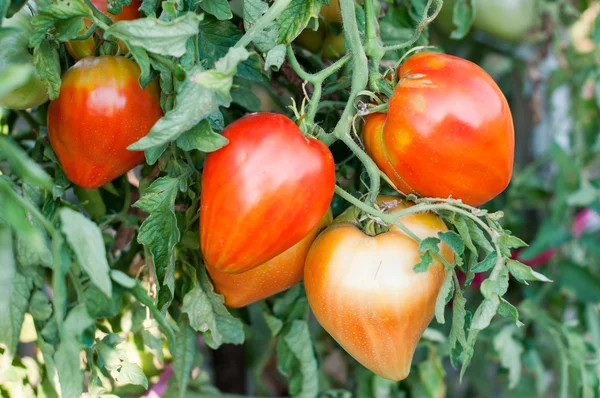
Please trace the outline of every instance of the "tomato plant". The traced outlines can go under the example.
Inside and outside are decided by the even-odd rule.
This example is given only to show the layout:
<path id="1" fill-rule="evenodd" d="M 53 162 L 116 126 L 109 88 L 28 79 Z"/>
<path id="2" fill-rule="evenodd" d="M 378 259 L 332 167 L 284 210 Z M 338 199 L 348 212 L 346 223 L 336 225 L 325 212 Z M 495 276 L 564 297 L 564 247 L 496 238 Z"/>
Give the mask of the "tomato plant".
<path id="1" fill-rule="evenodd" d="M 297 126 L 290 120 L 282 115 L 259 113 L 238 120 L 224 129 L 223 136 L 229 140 L 228 145 L 208 155 L 204 167 L 200 213 L 201 248 L 206 263 L 222 272 L 237 273 L 251 270 L 295 245 L 317 225 L 327 210 L 333 195 L 335 172 L 331 152 L 320 142 L 311 138 L 305 138 Z"/>
<path id="2" fill-rule="evenodd" d="M 142 152 L 128 151 L 127 146 L 145 136 L 153 125 L 162 115 L 159 100 L 159 89 L 156 82 L 150 82 L 143 90 L 139 85 L 138 80 L 140 73 L 139 66 L 124 57 L 103 56 L 85 58 L 73 66 L 65 73 L 58 99 L 51 102 L 48 112 L 48 135 L 53 148 L 69 180 L 83 188 L 97 188 L 126 172 L 141 162 L 144 156 Z M 107 159 L 107 153 L 112 155 Z"/>
<path id="3" fill-rule="evenodd" d="M 514 144 L 514 131 L 511 113 L 503 94 L 489 75 L 475 64 L 452 56 L 434 53 L 419 53 L 408 58 L 398 71 L 398 82 L 390 99 L 385 121 L 379 116 L 367 118 L 364 134 L 366 149 L 401 192 L 436 197 L 452 197 L 472 205 L 480 205 L 492 199 L 505 189 L 512 176 Z"/>
<path id="4" fill-rule="evenodd" d="M 20 87 L 33 75 L 44 88 L 32 108 L 0 109 L 0 317 L 0 396 L 122 397 L 251 396 L 352 397 L 595 396 L 598 390 L 600 263 L 597 247 L 600 227 L 598 60 L 598 7 L 597 2 L 540 0 L 519 3 L 542 24 L 526 32 L 516 16 L 502 16 L 498 7 L 516 3 L 463 0 L 272 0 L 132 1 L 50 0 L 24 5 L 23 0 L 0 4 L 0 97 Z M 486 14 L 496 16 L 495 25 L 512 26 L 509 38 L 480 23 Z M 8 27 L 21 8 L 31 16 L 24 31 Z M 450 19 L 450 36 L 432 27 L 445 13 Z"/>

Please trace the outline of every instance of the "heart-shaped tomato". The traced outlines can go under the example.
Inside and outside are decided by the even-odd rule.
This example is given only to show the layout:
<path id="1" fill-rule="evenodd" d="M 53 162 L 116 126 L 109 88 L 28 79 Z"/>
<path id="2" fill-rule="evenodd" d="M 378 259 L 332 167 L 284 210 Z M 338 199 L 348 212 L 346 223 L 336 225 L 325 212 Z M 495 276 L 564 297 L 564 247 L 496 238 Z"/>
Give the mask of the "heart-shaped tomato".
<path id="1" fill-rule="evenodd" d="M 460 58 L 444 54 L 423 52 L 409 57 L 398 71 L 400 79 L 389 101 L 387 114 L 371 115 L 365 119 L 363 134 L 366 150 L 380 168 L 402 192 L 431 197 L 462 199 L 464 203 L 477 206 L 491 200 L 505 189 L 511 179 L 514 154 L 514 128 L 509 106 L 502 92 L 490 76 L 476 64 Z"/>
<path id="2" fill-rule="evenodd" d="M 152 81 L 143 90 L 139 84 L 140 69 L 136 63 L 124 57 L 117 56 L 86 57 L 71 67 L 62 77 L 62 83 L 58 99 L 51 102 L 48 112 L 48 133 L 51 144 L 66 174 L 70 181 L 84 188 L 97 188 L 126 172 L 144 160 L 143 151 L 130 151 L 125 148 L 146 135 L 154 124 L 163 114 L 161 109 L 158 82 Z"/>
<path id="3" fill-rule="evenodd" d="M 393 380 L 402 380 L 408 375 L 416 346 L 423 332 L 433 317 L 437 297 L 445 277 L 444 267 L 438 260 L 434 261 L 426 272 L 418 273 L 412 269 L 419 260 L 418 243 L 394 226 L 388 231 L 375 236 L 367 235 L 351 222 L 337 221 L 321 233 L 312 246 L 306 259 L 304 281 L 309 304 L 318 321 L 344 349 L 363 365 L 378 375 Z M 440 218 L 432 213 L 405 216 L 399 219 L 421 239 L 448 230 Z M 390 204 L 391 211 L 407 207 L 392 197 L 379 197 L 378 202 Z M 440 244 L 440 253 L 449 262 L 453 262 L 453 252 L 444 244 Z"/>
<path id="4" fill-rule="evenodd" d="M 335 168 L 333 158 L 328 148 L 318 140 L 305 137 L 297 126 L 285 116 L 271 113 L 258 113 L 243 117 L 228 126 L 222 133 L 229 141 L 228 145 L 207 155 L 203 171 L 200 216 L 200 235 L 201 249 L 206 263 L 222 272 L 239 273 L 247 271 L 264 263 L 295 245 L 317 225 L 327 210 L 333 196 L 335 180 Z"/>

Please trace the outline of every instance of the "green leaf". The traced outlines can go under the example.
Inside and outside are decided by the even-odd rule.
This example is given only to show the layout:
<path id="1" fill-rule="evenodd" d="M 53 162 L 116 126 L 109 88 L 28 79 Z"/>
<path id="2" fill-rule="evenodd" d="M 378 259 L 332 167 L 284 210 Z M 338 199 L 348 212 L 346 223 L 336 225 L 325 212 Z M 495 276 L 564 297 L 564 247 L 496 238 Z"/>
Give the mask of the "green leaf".
<path id="1" fill-rule="evenodd" d="M 138 80 L 141 87 L 144 87 L 151 82 L 150 65 L 150 60 L 146 51 L 144 48 L 130 44 L 129 42 L 125 41 L 128 48 L 133 57 L 140 68 L 141 72 L 140 76 Z"/>
<path id="2" fill-rule="evenodd" d="M 176 336 L 175 347 L 170 347 L 170 350 L 173 354 L 173 369 L 175 377 L 180 387 L 180 397 L 185 397 L 196 352 L 196 334 L 195 332 L 188 322 L 187 316 L 183 313 L 178 323 L 179 327 L 179 331 Z"/>
<path id="3" fill-rule="evenodd" d="M 268 52 L 276 45 L 279 34 L 277 23 L 276 21 L 272 21 L 260 32 L 253 38 L 254 45 L 263 53 Z M 244 27 L 247 30 L 257 22 L 269 9 L 267 2 L 260 0 L 246 0 L 243 5 Z"/>
<path id="4" fill-rule="evenodd" d="M 508 388 L 512 389 L 516 386 L 520 379 L 522 366 L 521 360 L 521 356 L 524 350 L 523 345 L 513 337 L 513 333 L 517 330 L 513 325 L 509 325 L 500 330 L 500 331 L 494 338 L 493 343 L 495 351 L 499 355 L 502 367 L 509 371 L 509 384 Z"/>
<path id="5" fill-rule="evenodd" d="M 202 9 L 204 11 L 215 16 L 219 20 L 227 20 L 232 18 L 232 14 L 231 9 L 227 0 L 201 0 L 200 6 Z"/>
<path id="6" fill-rule="evenodd" d="M 432 237 L 427 237 L 420 242 L 419 247 L 419 251 L 421 252 L 430 251 L 434 253 L 438 253 L 439 249 L 438 244 L 439 246 L 440 241 L 438 238 Z"/>
<path id="7" fill-rule="evenodd" d="M 494 251 L 494 249 L 488 240 L 479 226 L 472 220 L 468 218 L 463 218 L 466 224 L 471 238 L 474 243 L 483 249 L 488 253 Z"/>
<path id="8" fill-rule="evenodd" d="M 473 4 L 473 0 L 455 0 L 453 12 L 453 22 L 456 27 L 456 29 L 451 33 L 450 38 L 458 40 L 464 38 L 468 33 L 473 23 L 475 15 L 475 12 Z"/>
<path id="9" fill-rule="evenodd" d="M 517 308 L 501 297 L 500 300 L 500 304 L 498 308 L 498 313 L 503 316 L 512 319 L 515 323 L 515 325 L 520 327 L 524 324 L 518 320 L 518 312 Z"/>
<path id="10" fill-rule="evenodd" d="M 160 119 L 155 124 L 146 136 L 136 142 L 128 147 L 129 150 L 146 150 L 155 147 L 161 146 L 176 139 L 182 134 L 195 126 L 202 120 L 217 111 L 218 105 L 213 93 L 188 79 L 180 86 L 177 95 L 177 103 L 173 109 L 169 111 Z M 194 67 L 189 71 L 188 76 L 192 76 L 198 72 L 203 71 L 202 67 L 198 65 Z"/>
<path id="11" fill-rule="evenodd" d="M 290 394 L 295 397 L 316 397 L 318 390 L 318 371 L 317 363 L 307 323 L 300 320 L 293 320 L 289 328 L 283 332 L 283 336 L 279 340 L 277 346 L 277 366 L 280 372 L 288 378 Z"/>
<path id="12" fill-rule="evenodd" d="M 92 282 L 109 298 L 112 293 L 112 286 L 109 275 L 109 266 L 106 257 L 106 253 L 102 233 L 97 225 L 85 217 L 80 213 L 63 206 L 59 211 L 62 229 L 68 241 L 76 256 L 77 261 L 82 268 L 89 276 Z"/>
<path id="13" fill-rule="evenodd" d="M 444 232 L 437 233 L 442 242 L 446 243 L 450 248 L 452 250 L 459 256 L 463 254 L 465 249 L 465 244 L 460 235 L 453 231 L 448 231 Z"/>
<path id="14" fill-rule="evenodd" d="M 464 243 L 469 250 L 474 253 L 477 253 L 477 248 L 474 246 L 469 229 L 464 217 L 461 216 L 455 213 L 452 213 L 453 216 L 451 220 L 452 224 L 454 225 L 464 242 Z"/>
<path id="15" fill-rule="evenodd" d="M 204 152 L 213 152 L 228 144 L 227 138 L 213 131 L 207 119 L 203 120 L 197 125 L 177 138 L 176 142 L 178 147 L 185 151 L 190 151 L 195 149 Z"/>
<path id="16" fill-rule="evenodd" d="M 213 287 L 209 280 L 204 269 L 200 271 L 200 279 L 198 284 L 184 297 L 183 301 L 182 312 L 187 313 L 190 320 L 190 324 L 194 329 L 203 333 L 208 346 L 214 349 L 218 348 L 221 344 L 226 343 L 241 344 L 244 340 L 243 324 L 240 320 L 232 316 L 224 305 L 224 297 L 214 292 Z"/>
<path id="17" fill-rule="evenodd" d="M 38 75 L 47 87 L 50 100 L 54 100 L 57 99 L 59 94 L 61 85 L 60 68 L 58 61 L 58 55 L 48 42 L 43 42 L 33 48 L 33 61 Z"/>
<path id="18" fill-rule="evenodd" d="M 129 21 L 119 21 L 110 26 L 104 33 L 104 38 L 109 38 L 113 37 L 127 42 L 135 46 L 139 46 L 150 52 L 176 57 L 180 57 L 184 55 L 186 51 L 186 43 L 188 39 L 198 34 L 199 30 L 199 24 L 202 19 L 200 16 L 193 13 L 186 13 L 182 16 L 170 21 L 162 21 L 155 18 L 142 18 Z"/>
<path id="19" fill-rule="evenodd" d="M 459 289 L 456 289 L 453 301 L 452 321 L 452 325 L 448 339 L 450 350 L 453 350 L 458 342 L 462 348 L 467 347 L 465 328 L 466 308 L 465 310 L 466 300 Z"/>
<path id="20" fill-rule="evenodd" d="M 139 9 L 144 15 L 149 16 L 154 15 L 160 3 L 160 0 L 143 0 L 141 5 Z"/>
<path id="21" fill-rule="evenodd" d="M 508 286 L 508 271 L 506 267 L 503 267 L 496 280 L 486 279 L 481 286 L 481 291 L 485 299 L 479 306 L 475 312 L 471 321 L 467 343 L 464 352 L 463 363 L 460 374 L 461 380 L 473 356 L 475 342 L 480 331 L 486 328 L 490 325 L 491 321 L 496 314 L 500 304 L 501 296 L 506 293 Z"/>
<path id="22" fill-rule="evenodd" d="M 6 348 L 4 355 L 11 359 L 15 354 L 25 313 L 28 307 L 32 288 L 31 283 L 27 278 L 18 272 L 15 264 L 13 255 L 11 234 L 9 229 L 0 225 L 0 264 L 2 264 L 2 272 L 0 272 L 0 317 L 3 321 L 0 330 L 0 341 Z"/>
<path id="23" fill-rule="evenodd" d="M 127 384 L 138 385 L 143 386 L 146 390 L 148 387 L 148 381 L 146 376 L 141 368 L 136 364 L 127 361 L 123 361 L 118 373 L 118 374 L 115 378 L 115 380 L 121 383 Z"/>
<path id="24" fill-rule="evenodd" d="M 270 49 L 265 60 L 265 70 L 271 69 L 277 72 L 285 60 L 285 47 L 283 44 L 279 44 L 274 47 Z"/>
<path id="25" fill-rule="evenodd" d="M 130 289 L 135 287 L 137 282 L 137 280 L 130 277 L 122 271 L 112 269 L 110 273 L 111 279 L 120 285 L 126 288 Z"/>
<path id="26" fill-rule="evenodd" d="M 431 264 L 433 263 L 433 259 L 432 255 L 430 251 L 426 251 L 421 253 L 419 258 L 420 258 L 419 262 L 414 265 L 413 270 L 413 271 L 417 273 L 426 272 Z"/>
<path id="27" fill-rule="evenodd" d="M 52 189 L 53 185 L 53 179 L 44 171 L 45 170 L 28 157 L 26 153 L 15 143 L 9 138 L 3 135 L 0 135 L 0 159 L 6 159 L 11 168 L 11 171 L 16 175 L 31 183 L 32 185 L 41 187 L 48 191 Z"/>
<path id="28" fill-rule="evenodd" d="M 225 56 L 215 63 L 215 69 L 200 71 L 196 72 L 188 78 L 195 83 L 207 89 L 213 91 L 216 95 L 217 103 L 226 107 L 230 106 L 231 100 L 230 93 L 233 82 L 233 78 L 237 71 L 237 65 L 248 58 L 249 54 L 244 48 L 232 47 Z"/>
<path id="29" fill-rule="evenodd" d="M 38 2 L 40 8 L 38 13 L 32 18 L 31 23 L 33 31 L 29 38 L 30 46 L 34 48 L 34 58 L 35 56 L 35 48 L 39 47 L 46 38 L 56 33 L 60 36 L 65 34 L 68 29 L 63 28 L 62 31 L 55 31 L 55 24 L 75 18 L 82 17 L 91 17 L 91 11 L 82 0 L 60 0 L 60 1 L 47 2 L 47 6 L 42 7 Z"/>
<path id="30" fill-rule="evenodd" d="M 476 273 L 486 272 L 494 267 L 496 263 L 498 256 L 496 252 L 492 250 L 485 258 L 485 259 L 478 263 L 468 271 Z"/>
<path id="31" fill-rule="evenodd" d="M 528 266 L 516 260 L 506 259 L 507 265 L 509 271 L 516 279 L 525 284 L 529 284 L 526 282 L 530 280 L 535 280 L 543 282 L 553 282 L 542 274 L 535 271 Z"/>
<path id="32" fill-rule="evenodd" d="M 506 257 L 510 257 L 512 253 L 510 249 L 523 247 L 528 245 L 519 238 L 515 236 L 507 234 L 504 234 L 499 237 L 497 241 L 499 246 L 502 254 Z"/>
<path id="33" fill-rule="evenodd" d="M 436 299 L 435 310 L 435 316 L 438 323 L 443 324 L 445 323 L 444 314 L 446 305 L 451 299 L 455 289 L 454 288 L 453 276 L 454 272 L 453 270 L 445 270 L 445 278 L 439 293 Z"/>
<path id="34" fill-rule="evenodd" d="M 40 322 L 46 321 L 52 314 L 52 308 L 48 299 L 48 298 L 44 292 L 40 290 L 36 290 L 33 294 L 30 299 L 28 312 L 32 315 L 33 319 Z"/>
<path id="35" fill-rule="evenodd" d="M 79 304 L 70 311 L 65 320 L 63 325 L 64 337 L 61 341 L 54 358 L 55 359 L 57 371 L 63 397 L 79 397 L 83 391 L 84 372 L 80 367 L 80 353 L 82 346 L 80 342 L 80 338 L 84 330 L 92 326 L 94 321 L 87 313 L 84 304 Z"/>
<path id="36" fill-rule="evenodd" d="M 108 318 L 117 316 L 123 307 L 123 289 L 118 286 L 114 286 L 113 289 L 112 296 L 108 299 L 95 284 L 88 284 L 84 289 L 84 301 L 89 315 L 95 318 Z"/>
<path id="37" fill-rule="evenodd" d="M 281 14 L 277 20 L 277 22 L 279 33 L 278 42 L 286 45 L 291 43 L 302 31 L 307 25 L 309 21 L 312 17 L 317 18 L 319 13 L 321 4 L 312 0 L 292 0 L 291 2 Z"/>
<path id="38" fill-rule="evenodd" d="M 174 293 L 174 281 L 173 274 L 175 265 L 173 248 L 179 240 L 180 234 L 177 224 L 177 220 L 173 209 L 177 193 L 180 187 L 180 179 L 165 176 L 154 181 L 148 188 L 144 194 L 133 206 L 151 214 L 141 225 L 138 236 L 138 242 L 146 246 L 151 251 L 158 283 L 161 291 L 163 285 L 167 286 L 172 298 Z"/>
<path id="39" fill-rule="evenodd" d="M 227 53 L 231 47 L 233 47 L 242 36 L 241 32 L 229 21 L 219 21 L 211 17 L 207 17 L 200 24 L 200 33 L 198 37 L 199 54 L 200 58 L 206 61 L 208 68 L 213 68 L 217 60 L 223 58 Z M 256 54 L 251 54 L 249 58 L 238 66 L 237 71 L 237 76 L 246 79 L 256 81 L 265 81 L 269 79 L 264 72 L 260 62 L 260 57 Z"/>

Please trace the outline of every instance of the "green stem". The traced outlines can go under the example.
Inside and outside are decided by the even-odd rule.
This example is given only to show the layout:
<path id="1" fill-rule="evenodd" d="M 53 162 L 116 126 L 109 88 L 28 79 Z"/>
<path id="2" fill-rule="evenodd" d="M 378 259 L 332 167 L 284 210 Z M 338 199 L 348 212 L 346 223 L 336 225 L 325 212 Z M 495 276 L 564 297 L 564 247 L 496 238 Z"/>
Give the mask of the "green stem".
<path id="1" fill-rule="evenodd" d="M 82 34 L 77 36 L 74 40 L 83 40 L 87 39 L 93 35 L 97 27 L 97 23 L 93 23 L 86 32 Z"/>
<path id="2" fill-rule="evenodd" d="M 263 31 L 263 30 L 267 25 L 278 17 L 289 4 L 292 0 L 276 0 L 273 4 L 265 14 L 249 29 L 245 33 L 236 44 L 235 47 L 244 47 L 248 46 L 257 34 Z"/>
<path id="3" fill-rule="evenodd" d="M 27 122 L 31 129 L 37 132 L 40 126 L 39 123 L 28 111 L 24 110 L 17 110 L 16 113 Z"/>
<path id="4" fill-rule="evenodd" d="M 307 115 L 302 121 L 300 127 L 304 133 L 308 133 L 312 128 L 315 116 L 319 108 L 320 100 L 322 93 L 322 87 L 323 81 L 343 67 L 352 57 L 349 53 L 328 67 L 315 74 L 311 74 L 303 70 L 294 53 L 291 46 L 287 46 L 287 54 L 290 64 L 300 78 L 313 84 L 314 88 L 312 97 L 309 101 L 309 109 Z"/>
<path id="5" fill-rule="evenodd" d="M 370 57 L 369 72 L 369 82 L 370 88 L 374 91 L 379 91 L 379 82 L 381 79 L 381 74 L 379 71 L 379 65 L 385 53 L 384 48 L 377 34 L 377 29 L 378 23 L 373 4 L 373 0 L 365 0 L 366 28 L 365 52 Z"/>
<path id="6" fill-rule="evenodd" d="M 175 341 L 175 334 L 172 327 L 168 323 L 164 316 L 158 309 L 155 305 L 153 301 L 148 295 L 144 289 L 141 285 L 137 284 L 134 288 L 130 289 L 129 291 L 139 302 L 147 307 L 153 315 L 167 339 L 170 347 L 174 347 Z"/>
<path id="7" fill-rule="evenodd" d="M 70 278 L 75 289 L 77 296 L 78 303 L 83 303 L 84 301 L 84 294 L 83 289 L 80 282 L 78 278 L 75 274 L 72 268 L 70 268 L 68 272 L 69 280 Z"/>
<path id="8" fill-rule="evenodd" d="M 400 50 L 409 47 L 417 41 L 425 27 L 432 21 L 433 21 L 440 11 L 443 5 L 443 1 L 439 0 L 428 0 L 424 10 L 422 19 L 418 26 L 415 30 L 411 38 L 405 42 L 394 45 L 389 46 L 385 46 L 383 49 L 385 52 L 390 51 Z M 437 6 L 435 11 L 432 16 L 428 17 L 429 10 L 434 1 L 435 1 Z"/>
<path id="9" fill-rule="evenodd" d="M 369 202 L 374 203 L 379 192 L 380 184 L 380 172 L 373 160 L 356 144 L 349 133 L 354 115 L 354 102 L 358 94 L 366 88 L 368 79 L 368 61 L 360 40 L 359 31 L 356 20 L 355 9 L 355 4 L 353 0 L 341 0 L 340 5 L 346 41 L 352 54 L 353 68 L 351 92 L 348 101 L 339 121 L 336 126 L 333 133 L 335 137 L 343 141 L 356 155 L 364 165 L 370 180 L 370 188 L 368 198 Z"/>

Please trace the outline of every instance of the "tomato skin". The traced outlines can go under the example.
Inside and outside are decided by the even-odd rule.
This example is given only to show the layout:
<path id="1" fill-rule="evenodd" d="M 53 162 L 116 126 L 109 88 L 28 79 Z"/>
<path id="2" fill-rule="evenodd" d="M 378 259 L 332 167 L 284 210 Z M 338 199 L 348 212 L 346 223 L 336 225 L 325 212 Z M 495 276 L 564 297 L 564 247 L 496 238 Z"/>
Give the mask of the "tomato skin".
<path id="1" fill-rule="evenodd" d="M 121 12 L 116 15 L 114 15 L 108 12 L 108 0 L 91 0 L 92 4 L 101 12 L 108 16 L 115 22 L 132 20 L 140 18 L 141 14 L 139 10 L 143 1 L 140 0 L 131 0 L 130 5 L 124 5 Z M 68 52 L 76 61 L 86 57 L 93 56 L 99 44 L 99 40 L 93 35 L 88 38 L 83 40 L 71 40 L 65 44 Z M 124 42 L 118 41 L 119 49 L 122 54 L 127 54 L 128 50 Z M 85 18 L 85 28 L 78 33 L 81 34 L 85 33 L 87 29 L 92 26 L 92 22 Z"/>
<path id="2" fill-rule="evenodd" d="M 309 28 L 304 29 L 302 33 L 296 38 L 295 42 L 302 47 L 316 54 L 322 48 L 325 37 L 325 28 L 323 24 L 319 22 L 319 26 L 316 31 Z"/>
<path id="3" fill-rule="evenodd" d="M 436 299 L 445 277 L 444 266 L 438 261 L 433 262 L 426 273 L 415 273 L 412 268 L 419 260 L 418 244 L 393 225 L 388 232 L 369 237 L 350 222 L 335 221 L 313 243 L 306 260 L 304 282 L 310 307 L 321 325 L 355 359 L 374 373 L 391 380 L 402 380 L 408 376 L 415 348 L 423 332 L 433 317 Z M 430 213 L 405 216 L 400 220 L 419 237 L 436 236 L 438 232 L 448 230 L 440 218 Z M 449 262 L 453 262 L 453 254 L 445 244 L 440 244 L 440 252 Z M 379 197 L 378 202 L 391 202 L 400 198 Z M 398 203 L 396 209 L 405 208 L 404 204 Z"/>
<path id="4" fill-rule="evenodd" d="M 31 20 L 32 16 L 26 4 L 15 14 L 11 18 L 2 20 L 2 26 L 17 29 L 17 32 L 0 37 L 0 69 L 17 65 L 24 65 L 28 67 L 33 64 L 33 57 L 29 50 L 29 37 L 32 33 L 32 29 Z M 8 109 L 13 109 L 18 110 L 32 108 L 40 105 L 44 103 L 48 100 L 48 91 L 38 74 L 36 70 L 23 85 L 8 93 L 0 98 L 0 107 Z M 54 63 L 60 73 L 60 68 L 58 54 L 54 52 Z"/>
<path id="5" fill-rule="evenodd" d="M 506 188 L 511 178 L 514 154 L 514 130 L 511 113 L 507 102 L 499 88 L 488 74 L 478 66 L 461 58 L 437 53 L 420 53 L 409 57 L 399 70 L 400 80 L 389 101 L 387 117 L 384 123 L 380 123 L 380 117 L 367 118 L 363 134 L 367 151 L 377 164 L 402 192 L 431 197 L 462 199 L 465 204 L 478 206 L 492 199 Z"/>
<path id="6" fill-rule="evenodd" d="M 335 168 L 332 154 L 324 144 L 314 138 L 306 138 L 295 124 L 285 116 L 271 113 L 255 113 L 241 118 L 228 126 L 222 133 L 229 141 L 228 145 L 207 155 L 202 180 L 202 192 L 200 214 L 200 243 L 205 262 L 222 272 L 233 273 L 245 272 L 266 262 L 296 244 L 314 228 L 328 209 L 333 195 L 335 180 Z"/>
<path id="7" fill-rule="evenodd" d="M 127 151 L 127 147 L 146 135 L 154 124 L 163 114 L 160 103 L 158 82 L 153 81 L 143 89 L 138 84 L 140 69 L 133 61 L 123 57 L 103 56 L 85 58 L 79 61 L 64 74 L 60 93 L 58 99 L 50 103 L 48 114 L 48 131 L 50 142 L 66 174 L 70 181 L 84 188 L 97 188 L 126 172 L 144 160 L 144 151 Z"/>
<path id="8" fill-rule="evenodd" d="M 293 246 L 265 263 L 248 271 L 238 274 L 233 274 L 222 272 L 209 265 L 205 265 L 211 277 L 216 292 L 225 296 L 225 305 L 231 308 L 240 308 L 285 290 L 289 288 L 302 280 L 304 272 L 304 265 L 307 253 L 318 232 L 329 225 L 333 219 L 330 208 L 321 219 L 318 225 L 314 228 L 301 240 Z"/>
<path id="9" fill-rule="evenodd" d="M 527 33 L 536 23 L 537 14 L 536 5 L 536 0 L 479 0 L 475 2 L 475 15 L 474 26 L 478 29 L 498 38 L 513 42 L 518 42 L 522 41 Z"/>
<path id="10" fill-rule="evenodd" d="M 341 10 L 339 0 L 330 0 L 330 4 L 321 6 L 320 14 L 330 23 L 342 23 Z"/>

